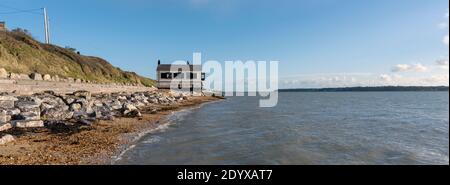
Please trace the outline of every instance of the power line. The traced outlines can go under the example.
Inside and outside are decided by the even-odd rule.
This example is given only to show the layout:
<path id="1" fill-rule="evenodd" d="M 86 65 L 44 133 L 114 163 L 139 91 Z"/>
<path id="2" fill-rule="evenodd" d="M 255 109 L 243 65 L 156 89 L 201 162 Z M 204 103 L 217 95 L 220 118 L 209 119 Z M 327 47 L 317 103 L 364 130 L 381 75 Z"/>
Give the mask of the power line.
<path id="1" fill-rule="evenodd" d="M 5 12 L 0 12 L 0 15 L 11 14 L 27 13 L 34 14 L 38 15 L 43 16 L 44 20 L 45 38 L 45 42 L 46 44 L 50 44 L 50 35 L 49 20 L 46 8 L 33 9 L 25 10 L 20 9 L 6 5 L 4 5 L 0 4 L 0 8 L 1 7 L 14 10 L 15 11 Z M 42 13 L 36 13 L 37 9 L 38 10 L 42 11 Z"/>
<path id="2" fill-rule="evenodd" d="M 27 13 L 39 15 L 42 15 L 42 13 L 38 13 L 34 11 L 41 10 L 42 10 L 42 8 L 36 9 L 23 10 L 18 8 L 13 7 L 6 5 L 4 5 L 0 4 L 0 8 L 1 7 L 5 8 L 10 9 L 15 11 L 5 12 L 0 12 L 0 14 L 12 14 Z"/>
<path id="3" fill-rule="evenodd" d="M 39 10 L 40 11 L 43 9 L 41 8 L 39 9 L 35 9 L 25 10 L 21 10 L 6 12 L 0 12 L 0 14 L 5 15 L 16 14 L 25 13 L 29 13 L 37 15 L 42 15 L 42 13 L 39 13 L 35 12 Z"/>

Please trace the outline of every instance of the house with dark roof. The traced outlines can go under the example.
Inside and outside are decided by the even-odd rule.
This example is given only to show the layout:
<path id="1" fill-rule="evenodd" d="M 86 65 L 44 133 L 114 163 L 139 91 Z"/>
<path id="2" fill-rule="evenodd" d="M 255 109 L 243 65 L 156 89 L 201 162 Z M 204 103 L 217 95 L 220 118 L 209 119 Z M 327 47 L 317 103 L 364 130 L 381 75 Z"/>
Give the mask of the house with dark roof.
<path id="1" fill-rule="evenodd" d="M 201 92 L 203 88 L 203 83 L 202 83 L 205 79 L 205 73 L 202 72 L 202 65 L 192 65 L 188 63 L 186 65 L 182 65 L 162 64 L 158 60 L 157 75 L 157 87 L 160 89 L 183 90 L 189 90 L 192 92 Z"/>

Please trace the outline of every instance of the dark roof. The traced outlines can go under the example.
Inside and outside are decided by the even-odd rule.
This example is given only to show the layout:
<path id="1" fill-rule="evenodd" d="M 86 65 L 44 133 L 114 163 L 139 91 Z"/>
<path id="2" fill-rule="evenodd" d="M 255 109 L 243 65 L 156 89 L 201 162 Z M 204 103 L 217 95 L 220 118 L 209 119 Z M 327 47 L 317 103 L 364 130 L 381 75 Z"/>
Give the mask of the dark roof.
<path id="1" fill-rule="evenodd" d="M 157 70 L 158 71 L 179 71 L 180 69 L 184 71 L 202 71 L 202 66 L 200 65 L 176 65 L 166 64 L 165 64 L 158 65 Z"/>

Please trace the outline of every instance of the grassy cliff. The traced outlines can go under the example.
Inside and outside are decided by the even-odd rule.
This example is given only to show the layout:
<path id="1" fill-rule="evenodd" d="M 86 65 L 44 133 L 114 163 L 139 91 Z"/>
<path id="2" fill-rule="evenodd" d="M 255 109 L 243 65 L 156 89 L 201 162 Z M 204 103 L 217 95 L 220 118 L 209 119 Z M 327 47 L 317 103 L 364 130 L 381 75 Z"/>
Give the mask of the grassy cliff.
<path id="1" fill-rule="evenodd" d="M 79 55 L 73 50 L 60 47 L 53 45 L 49 45 L 38 42 L 25 32 L 20 30 L 13 31 L 0 31 L 0 68 L 5 68 L 8 72 L 29 74 L 34 72 L 44 74 L 56 75 L 67 78 L 77 78 L 102 83 L 106 82 L 113 83 L 128 83 L 141 84 L 146 86 L 150 86 L 154 85 L 154 81 L 150 79 L 142 77 L 132 72 L 127 72 L 113 66 L 109 63 L 101 58 L 88 56 Z"/>

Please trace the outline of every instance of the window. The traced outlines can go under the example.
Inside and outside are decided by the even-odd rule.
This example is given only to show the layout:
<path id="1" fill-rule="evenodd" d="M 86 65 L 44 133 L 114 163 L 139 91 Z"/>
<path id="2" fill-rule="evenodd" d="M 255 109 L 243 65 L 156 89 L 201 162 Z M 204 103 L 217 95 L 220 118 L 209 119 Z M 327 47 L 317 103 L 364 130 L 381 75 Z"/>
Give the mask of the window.
<path id="1" fill-rule="evenodd" d="M 206 73 L 201 73 L 201 80 L 204 81 L 206 80 Z"/>
<path id="2" fill-rule="evenodd" d="M 195 73 L 189 73 L 190 75 L 190 79 L 197 79 L 197 74 Z"/>
<path id="3" fill-rule="evenodd" d="M 172 79 L 172 73 L 161 73 L 161 79 Z"/>
<path id="4" fill-rule="evenodd" d="M 180 73 L 174 73 L 173 75 L 174 79 L 184 79 L 184 73 L 178 72 Z"/>

